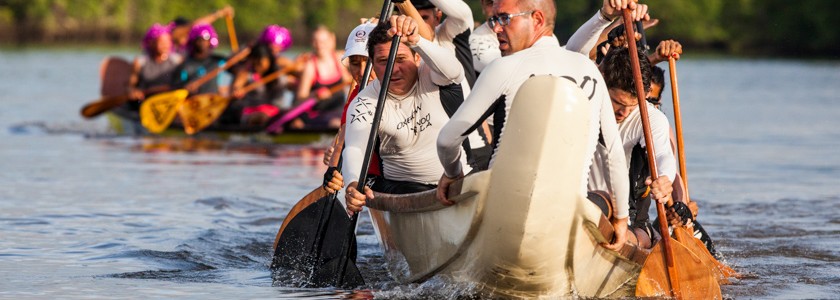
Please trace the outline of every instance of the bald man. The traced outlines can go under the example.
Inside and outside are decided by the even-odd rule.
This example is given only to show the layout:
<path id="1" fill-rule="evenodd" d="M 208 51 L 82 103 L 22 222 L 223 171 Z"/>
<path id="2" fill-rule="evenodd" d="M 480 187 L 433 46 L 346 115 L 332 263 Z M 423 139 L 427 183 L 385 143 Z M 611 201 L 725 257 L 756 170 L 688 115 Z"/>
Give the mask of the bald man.
<path id="1" fill-rule="evenodd" d="M 602 76 L 596 66 L 582 54 L 565 50 L 552 35 L 556 13 L 554 2 L 550 0 L 496 0 L 493 5 L 493 14 L 487 22 L 496 34 L 503 57 L 495 60 L 484 69 L 472 92 L 441 131 L 437 141 L 438 155 L 445 172 L 440 178 L 437 194 L 439 200 L 445 204 L 455 204 L 445 197 L 451 183 L 464 176 L 461 166 L 459 145 L 466 137 L 487 116 L 493 114 L 495 127 L 493 135 L 494 151 L 503 135 L 506 119 L 515 96 L 521 84 L 533 75 L 549 75 L 562 77 L 570 80 L 580 87 L 591 102 L 591 124 L 587 149 L 592 155 L 586 157 L 581 174 L 587 178 L 600 132 L 607 150 L 605 154 L 608 180 L 610 188 L 616 199 L 629 199 L 629 182 L 625 156 L 610 102 L 609 95 Z M 615 204 L 616 210 L 615 217 L 612 222 L 616 232 L 615 243 L 603 246 L 617 251 L 627 240 L 629 207 L 628 201 L 619 201 Z M 586 196 L 586 181 L 580 187 L 581 196 Z M 635 3 L 629 1 L 618 8 L 635 7 Z"/>

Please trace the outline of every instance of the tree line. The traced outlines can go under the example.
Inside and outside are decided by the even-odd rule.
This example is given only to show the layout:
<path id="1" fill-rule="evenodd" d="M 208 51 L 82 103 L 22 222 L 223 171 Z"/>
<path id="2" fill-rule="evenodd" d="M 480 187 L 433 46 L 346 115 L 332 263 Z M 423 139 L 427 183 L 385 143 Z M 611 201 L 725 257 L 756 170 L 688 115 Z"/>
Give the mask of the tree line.
<path id="1" fill-rule="evenodd" d="M 290 28 L 294 34 L 295 46 L 308 46 L 308 32 L 319 25 L 325 25 L 335 30 L 342 41 L 360 17 L 369 17 L 378 13 L 382 0 L 0 0 L 0 44 L 62 44 L 67 43 L 136 44 L 147 28 L 154 23 L 166 23 L 180 16 L 192 19 L 208 14 L 229 4 L 235 8 L 235 27 L 241 40 L 253 39 L 266 24 L 277 24 Z M 831 15 L 840 7 L 840 0 L 808 0 L 792 1 L 768 0 L 643 0 L 650 8 L 652 16 L 660 20 L 660 24 L 648 31 L 648 38 L 653 41 L 670 38 L 679 40 L 691 49 L 701 49 L 741 55 L 780 55 L 798 57 L 840 57 L 840 19 Z M 600 0 L 556 0 L 558 14 L 556 33 L 561 40 L 565 40 L 602 5 Z M 468 0 L 477 22 L 482 22 L 483 17 L 478 0 Z M 226 36 L 225 22 L 217 22 L 215 26 L 221 36 Z"/>

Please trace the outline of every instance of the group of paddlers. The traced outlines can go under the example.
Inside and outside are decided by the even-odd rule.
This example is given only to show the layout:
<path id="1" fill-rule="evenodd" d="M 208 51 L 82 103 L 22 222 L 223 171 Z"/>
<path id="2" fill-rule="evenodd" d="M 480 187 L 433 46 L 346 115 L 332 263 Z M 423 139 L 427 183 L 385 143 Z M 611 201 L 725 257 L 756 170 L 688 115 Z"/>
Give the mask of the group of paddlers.
<path id="1" fill-rule="evenodd" d="M 214 52 L 221 42 L 212 24 L 215 19 L 233 16 L 233 7 L 226 7 L 214 13 L 191 22 L 180 18 L 167 25 L 155 24 L 149 28 L 142 42 L 143 53 L 134 60 L 128 87 L 132 100 L 124 107 L 131 111 L 138 111 L 142 101 L 156 94 L 177 89 L 185 89 L 191 94 L 224 94 L 232 99 L 216 122 L 224 125 L 265 126 L 269 120 L 279 116 L 285 109 L 311 99 L 317 103 L 286 125 L 292 128 L 338 128 L 342 104 L 346 98 L 344 91 L 352 80 L 346 68 L 341 62 L 341 53 L 335 50 L 336 40 L 334 33 L 325 27 L 318 27 L 312 34 L 313 51 L 303 53 L 292 60 L 282 55 L 292 44 L 292 34 L 287 28 L 277 25 L 266 26 L 257 40 L 241 51 L 248 51 L 247 57 L 238 62 L 237 56 L 225 57 Z M 219 68 L 226 68 L 233 78 L 226 86 L 219 74 L 199 85 L 191 83 Z M 235 42 L 235 36 L 231 36 L 232 47 Z"/>
<path id="2" fill-rule="evenodd" d="M 716 253 L 708 237 L 696 221 L 697 204 L 688 200 L 684 181 L 677 171 L 673 138 L 667 117 L 658 109 L 664 84 L 664 70 L 654 65 L 660 62 L 679 59 L 682 49 L 679 43 L 672 40 L 662 41 L 649 56 L 643 52 L 643 36 L 637 32 L 638 53 L 630 53 L 620 20 L 623 9 L 631 9 L 633 19 L 648 28 L 659 21 L 650 19 L 646 5 L 631 1 L 605 0 L 602 7 L 562 47 L 553 32 L 556 13 L 553 0 L 482 0 L 482 6 L 488 22 L 474 27 L 470 8 L 460 0 L 416 0 L 411 1 L 393 1 L 401 14 L 375 26 L 367 22 L 355 28 L 348 38 L 345 56 L 356 83 L 360 83 L 364 64 L 372 61 L 375 76 L 364 90 L 351 92 L 342 121 L 343 145 L 336 144 L 326 152 L 324 163 L 328 164 L 333 151 L 342 151 L 343 166 L 329 170 L 323 187 L 331 192 L 345 190 L 345 205 L 351 213 L 359 211 L 376 192 L 403 194 L 438 188 L 438 199 L 446 205 L 455 204 L 445 196 L 451 183 L 469 173 L 486 169 L 491 166 L 496 148 L 503 137 L 505 121 L 519 86 L 533 75 L 551 75 L 566 78 L 579 85 L 589 99 L 592 107 L 588 149 L 593 155 L 585 158 L 584 178 L 589 178 L 579 191 L 611 207 L 616 239 L 605 248 L 619 250 L 627 241 L 648 249 L 662 237 L 651 223 L 648 212 L 652 200 L 668 204 L 668 221 L 672 224 L 692 223 L 711 253 Z M 402 44 L 398 49 L 376 138 L 375 154 L 370 165 L 367 186 L 363 192 L 356 189 L 381 84 L 380 77 L 384 74 L 393 35 L 402 36 Z M 650 108 L 649 122 L 658 174 L 650 178 L 639 98 Z M 630 55 L 638 55 L 645 95 L 637 95 Z M 607 191 L 610 200 L 599 199 L 593 191 Z"/>
<path id="3" fill-rule="evenodd" d="M 579 191 L 604 208 L 615 230 L 615 240 L 602 246 L 617 251 L 628 242 L 647 249 L 663 238 L 648 216 L 652 201 L 667 204 L 667 222 L 680 226 L 691 224 L 712 255 L 717 252 L 696 220 L 698 206 L 688 198 L 685 179 L 678 174 L 672 131 L 665 115 L 658 109 L 664 84 L 664 70 L 655 66 L 658 62 L 678 60 L 683 48 L 673 40 L 662 41 L 650 55 L 646 55 L 643 33 L 629 43 L 621 20 L 625 12 L 642 29 L 658 23 L 650 19 L 647 6 L 630 0 L 604 0 L 601 8 L 563 45 L 553 33 L 557 10 L 552 0 L 481 0 L 486 22 L 476 26 L 470 7 L 461 0 L 391 0 L 399 13 L 383 19 L 365 19 L 349 34 L 344 53 L 335 53 L 335 36 L 323 27 L 313 32 L 314 53 L 306 53 L 291 61 L 279 55 L 292 44 L 288 29 L 275 25 L 267 26 L 244 63 L 232 68 L 234 77 L 228 93 L 238 100 L 229 105 L 218 122 L 261 124 L 283 112 L 276 104 L 286 89 L 295 88 L 295 103 L 315 97 L 317 114 L 303 114 L 288 126 L 324 125 L 341 127 L 335 144 L 326 151 L 324 163 L 331 166 L 324 178 L 324 188 L 332 194 L 344 190 L 347 213 L 357 214 L 374 193 L 404 194 L 437 189 L 437 199 L 448 206 L 456 203 L 446 197 L 450 184 L 470 173 L 491 168 L 498 143 L 507 134 L 504 127 L 519 86 L 534 75 L 549 75 L 568 79 L 580 87 L 590 104 L 587 152 L 581 172 L 585 180 Z M 219 40 L 207 18 L 186 25 L 152 26 L 144 40 L 145 55 L 135 61 L 131 81 L 132 95 L 137 101 L 149 96 L 141 91 L 157 85 L 189 89 L 191 93 L 218 93 L 222 89 L 216 79 L 199 86 L 188 86 L 189 81 L 225 64 L 225 58 L 212 54 Z M 278 71 L 285 74 L 262 88 L 245 94 L 241 87 Z M 636 89 L 632 60 L 638 58 L 643 89 Z M 364 190 L 357 189 L 363 167 L 368 168 Z M 363 166 L 369 145 L 374 145 L 370 166 Z M 344 84 L 355 83 L 346 99 L 340 90 Z M 179 37 L 179 26 L 190 26 L 185 40 Z M 402 39 L 395 52 L 391 49 L 394 36 Z M 339 167 L 331 158 L 340 152 L 343 164 Z M 233 14 L 231 9 L 223 9 L 211 17 Z M 381 102 L 382 113 L 378 123 L 373 119 Z M 383 85 L 387 86 L 383 103 L 378 100 Z M 649 160 L 655 160 L 656 172 L 651 176 Z M 372 64 L 372 75 L 364 74 L 366 64 Z M 649 107 L 650 114 L 641 112 L 640 106 Z M 655 156 L 647 156 L 650 148 L 655 149 Z"/>

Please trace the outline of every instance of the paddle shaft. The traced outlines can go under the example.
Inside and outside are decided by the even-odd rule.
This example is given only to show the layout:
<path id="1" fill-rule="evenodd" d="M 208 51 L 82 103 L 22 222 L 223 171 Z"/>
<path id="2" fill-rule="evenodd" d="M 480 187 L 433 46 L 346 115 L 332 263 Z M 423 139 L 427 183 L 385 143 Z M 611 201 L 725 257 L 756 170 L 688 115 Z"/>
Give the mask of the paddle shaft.
<path id="1" fill-rule="evenodd" d="M 81 115 L 87 118 L 93 118 L 111 109 L 121 105 L 131 99 L 131 94 L 124 94 L 124 95 L 105 97 L 99 99 L 99 100 L 86 104 L 81 110 Z M 161 86 L 156 86 L 143 90 L 144 95 L 150 94 L 154 94 L 167 91 L 171 89 L 168 85 L 159 85 Z"/>
<path id="2" fill-rule="evenodd" d="M 186 87 L 193 87 L 197 88 L 211 80 L 216 77 L 219 73 L 228 69 L 246 57 L 250 54 L 250 48 L 245 48 L 229 58 L 222 67 L 214 69 L 203 76 L 189 83 Z"/>
<path id="3" fill-rule="evenodd" d="M 638 54 L 638 49 L 635 42 L 635 33 L 630 9 L 624 9 L 623 14 L 627 44 L 629 48 L 631 62 L 633 70 L 636 93 L 638 99 L 643 128 L 651 179 L 654 181 L 658 178 L 658 172 L 655 157 L 654 141 L 652 137 L 643 82 L 641 74 L 641 69 Z M 675 264 L 673 253 L 664 205 L 655 199 L 659 223 L 659 227 L 663 242 L 666 265 L 668 272 L 668 277 L 671 284 L 671 295 L 679 299 L 681 294 L 680 291 L 679 278 Z"/>
<path id="4" fill-rule="evenodd" d="M 242 94 L 246 94 L 265 84 L 282 76 L 290 72 L 290 68 L 285 68 L 282 70 L 276 71 L 267 75 L 263 77 L 258 81 L 252 83 L 242 88 Z"/>
<path id="5" fill-rule="evenodd" d="M 360 91 L 365 89 L 369 81 L 372 70 L 372 63 L 370 58 L 368 58 L 368 62 L 366 64 L 365 69 L 362 76 L 362 80 L 359 84 L 359 89 Z M 393 10 L 393 6 L 394 4 L 390 1 L 385 1 L 382 10 L 379 15 L 380 17 L 380 24 L 388 20 L 386 20 L 390 15 Z M 383 16 L 389 16 L 384 18 Z"/>
<path id="6" fill-rule="evenodd" d="M 685 188 L 686 193 L 685 197 L 687 201 L 685 202 L 690 202 L 688 181 L 685 161 L 685 155 L 683 137 L 681 112 L 676 67 L 676 62 L 674 57 L 669 57 L 669 69 L 674 110 L 674 118 L 677 142 L 677 148 L 680 172 Z"/>
<path id="7" fill-rule="evenodd" d="M 227 28 L 232 51 L 236 52 L 239 51 L 239 47 L 234 25 L 233 20 L 233 16 L 232 16 L 228 14 L 225 18 L 226 20 L 226 24 Z"/>
<path id="8" fill-rule="evenodd" d="M 384 107 L 384 103 L 387 96 L 390 80 L 397 51 L 400 45 L 400 35 L 394 35 L 391 42 L 391 47 L 389 52 L 389 56 L 383 78 L 379 78 L 382 82 L 375 112 L 373 117 L 373 121 L 366 148 L 359 177 L 358 183 L 356 188 L 359 192 L 364 193 L 365 183 L 367 179 L 367 175 L 372 154 Z M 355 228 L 358 221 L 359 213 L 354 213 L 351 219 L 351 223 L 349 233 L 351 236 L 355 234 Z M 340 265 L 342 270 L 340 277 L 339 283 L 343 282 L 344 270 L 346 263 Z M 347 248 L 345 254 L 341 260 L 346 260 L 350 253 L 351 248 L 347 244 Z"/>

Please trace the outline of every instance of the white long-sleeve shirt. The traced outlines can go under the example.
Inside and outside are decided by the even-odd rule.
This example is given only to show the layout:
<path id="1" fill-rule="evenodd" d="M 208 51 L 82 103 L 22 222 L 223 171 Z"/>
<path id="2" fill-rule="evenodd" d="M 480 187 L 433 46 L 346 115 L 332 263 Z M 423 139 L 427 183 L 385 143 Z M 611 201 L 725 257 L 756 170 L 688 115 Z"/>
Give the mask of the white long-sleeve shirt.
<path id="1" fill-rule="evenodd" d="M 499 43 L 496 34 L 490 26 L 486 22 L 475 28 L 469 39 L 471 52 L 473 56 L 473 63 L 474 67 L 477 72 L 482 72 L 486 66 L 490 64 L 494 60 L 502 56 L 499 47 Z"/>
<path id="2" fill-rule="evenodd" d="M 578 52 L 588 57 L 591 49 L 595 47 L 598 39 L 603 31 L 612 23 L 612 21 L 605 19 L 600 12 L 596 12 L 595 15 L 582 25 L 570 38 L 568 42 L 565 46 L 566 49 L 574 52 Z"/>
<path id="3" fill-rule="evenodd" d="M 670 127 L 666 116 L 662 112 L 646 101 L 644 101 L 648 107 L 650 121 L 651 133 L 654 142 L 655 158 L 657 166 L 658 176 L 666 176 L 673 181 L 676 175 L 677 169 L 676 159 L 673 152 L 670 141 Z M 619 131 L 626 156 L 625 155 L 628 169 L 633 148 L 638 144 L 647 149 L 646 145 L 641 117 L 640 109 L 637 106 L 618 126 Z M 596 159 L 592 166 L 591 170 L 594 180 L 590 181 L 589 189 L 602 190 L 609 185 L 604 176 L 599 176 L 604 174 L 605 167 L 602 162 Z M 599 146 L 595 156 L 603 154 L 604 149 Z M 629 198 L 624 198 L 624 201 L 629 201 Z"/>
<path id="4" fill-rule="evenodd" d="M 470 131 L 474 129 L 484 116 L 492 112 L 496 120 L 495 125 L 494 144 L 504 137 L 504 125 L 515 95 L 522 83 L 533 75 L 549 75 L 563 77 L 575 82 L 589 99 L 591 104 L 590 117 L 592 121 L 589 130 L 588 153 L 594 154 L 600 131 L 606 144 L 608 175 L 617 199 L 629 199 L 629 179 L 627 175 L 626 160 L 606 87 L 602 76 L 594 64 L 586 57 L 562 48 L 555 37 L 542 37 L 532 47 L 495 60 L 485 69 L 468 98 L 442 130 L 437 141 L 438 155 L 448 177 L 454 177 L 462 172 L 461 155 L 458 147 Z M 629 205 L 626 201 L 618 201 L 616 207 L 618 217 L 627 217 Z M 585 179 L 588 175 L 593 156 L 584 157 L 584 167 L 581 171 Z M 581 194 L 586 195 L 586 181 L 581 184 Z"/>
<path id="5" fill-rule="evenodd" d="M 422 39 L 414 49 L 421 55 L 422 61 L 418 69 L 418 80 L 407 95 L 396 95 L 388 94 L 377 134 L 380 140 L 379 154 L 383 168 L 383 176 L 389 180 L 408 181 L 426 184 L 436 184 L 443 170 L 438 161 L 435 149 L 435 143 L 440 130 L 450 119 L 442 105 L 440 90 L 458 85 L 469 90 L 464 80 L 462 67 L 448 50 L 426 40 Z M 365 151 L 382 82 L 377 78 L 367 87 L 349 104 L 345 135 L 344 162 L 342 168 L 342 173 L 345 179 L 345 187 L 354 181 L 358 181 Z M 458 161 L 464 167 L 468 168 L 465 158 Z"/>
<path id="6" fill-rule="evenodd" d="M 447 18 L 435 28 L 435 41 L 448 49 L 455 49 L 453 42 L 455 37 L 467 31 L 472 31 L 474 22 L 472 11 L 467 3 L 460 0 L 430 0 L 430 2 L 438 8 Z"/>

